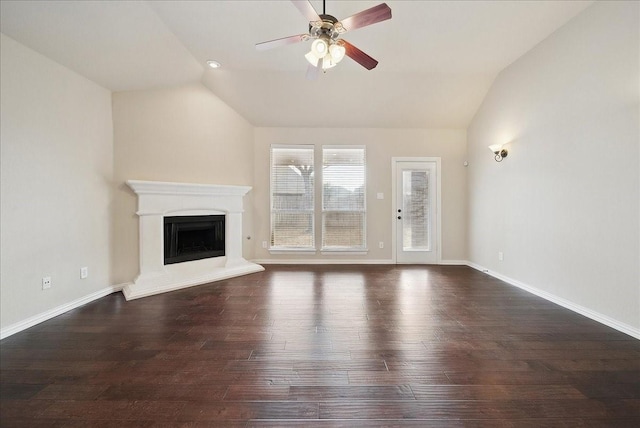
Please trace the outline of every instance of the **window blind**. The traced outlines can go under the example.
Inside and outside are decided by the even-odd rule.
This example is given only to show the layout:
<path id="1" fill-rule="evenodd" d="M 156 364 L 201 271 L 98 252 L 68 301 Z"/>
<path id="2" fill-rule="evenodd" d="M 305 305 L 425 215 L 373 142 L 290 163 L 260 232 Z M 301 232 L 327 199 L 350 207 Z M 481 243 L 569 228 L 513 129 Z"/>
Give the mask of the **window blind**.
<path id="1" fill-rule="evenodd" d="M 271 146 L 271 248 L 285 248 L 300 249 L 315 248 L 314 231 L 314 146 L 289 146 L 285 147 Z"/>
<path id="2" fill-rule="evenodd" d="M 408 170 L 403 172 L 403 205 L 402 209 L 403 215 L 403 248 L 405 251 L 412 250 L 430 250 L 430 235 L 429 226 L 430 222 L 429 215 L 430 210 L 429 203 L 429 194 L 430 190 L 429 181 L 429 172 L 420 170 Z"/>
<path id="3" fill-rule="evenodd" d="M 322 249 L 350 249 L 357 250 L 366 248 L 366 156 L 364 147 L 345 147 L 323 146 L 322 181 Z"/>

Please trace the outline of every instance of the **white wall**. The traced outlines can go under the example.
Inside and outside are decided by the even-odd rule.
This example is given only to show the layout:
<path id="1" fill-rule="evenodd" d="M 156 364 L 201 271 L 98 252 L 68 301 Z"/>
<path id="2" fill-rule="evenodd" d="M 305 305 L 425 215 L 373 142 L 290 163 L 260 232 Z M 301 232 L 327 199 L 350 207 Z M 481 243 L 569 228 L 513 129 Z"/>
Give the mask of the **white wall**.
<path id="1" fill-rule="evenodd" d="M 256 128 L 255 139 L 254 232 L 255 236 L 254 249 L 256 259 L 264 261 L 301 260 L 311 261 L 330 260 L 348 260 L 389 262 L 392 258 L 391 248 L 392 228 L 392 157 L 442 157 L 442 250 L 441 259 L 456 261 L 466 260 L 466 169 L 463 165 L 466 151 L 466 134 L 464 130 L 391 129 L 295 128 Z M 269 241 L 270 221 L 269 193 L 270 171 L 270 148 L 271 144 L 313 144 L 318 148 L 324 144 L 366 145 L 367 162 L 367 238 L 369 253 L 365 256 L 342 255 L 338 256 L 280 254 L 272 255 L 260 245 L 262 241 Z M 378 192 L 384 193 L 384 200 L 375 199 Z M 380 241 L 385 243 L 385 249 L 377 248 Z"/>
<path id="2" fill-rule="evenodd" d="M 1 211 L 0 326 L 4 330 L 29 318 L 89 295 L 110 286 L 110 213 L 112 169 L 112 130 L 111 95 L 109 91 L 5 36 L 0 34 L 1 69 L 0 146 L 1 178 L 0 207 Z M 52 288 L 42 291 L 41 281 L 44 276 L 52 276 Z M 81 280 L 79 269 L 84 266 L 89 267 L 89 278 Z"/>
<path id="3" fill-rule="evenodd" d="M 579 15 L 501 73 L 494 83 L 468 130 L 469 172 L 469 258 L 471 262 L 591 312 L 621 327 L 640 332 L 639 140 L 639 2 L 598 2 Z M 501 163 L 495 163 L 487 145 L 508 142 L 509 156 Z M 498 251 L 504 252 L 504 261 L 498 261 Z"/>
<path id="4" fill-rule="evenodd" d="M 115 200 L 113 217 L 114 225 L 114 238 L 112 272 L 117 283 L 129 282 L 135 279 L 139 270 L 137 201 L 135 193 L 124 183 L 129 179 L 194 183 L 238 185 L 253 186 L 253 127 L 200 83 L 172 88 L 142 91 L 121 92 L 113 94 L 114 142 L 114 168 Z M 252 234 L 252 191 L 244 199 L 245 210 L 243 225 L 245 237 Z M 252 259 L 252 242 L 244 239 L 244 258 Z"/>

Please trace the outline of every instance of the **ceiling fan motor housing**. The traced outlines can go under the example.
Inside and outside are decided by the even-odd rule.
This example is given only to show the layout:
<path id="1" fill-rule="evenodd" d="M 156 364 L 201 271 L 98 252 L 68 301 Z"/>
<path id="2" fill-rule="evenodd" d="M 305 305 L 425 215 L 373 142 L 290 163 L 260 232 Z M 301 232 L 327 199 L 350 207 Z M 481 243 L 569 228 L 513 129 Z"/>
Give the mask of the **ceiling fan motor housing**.
<path id="1" fill-rule="evenodd" d="M 340 22 L 334 16 L 326 14 L 322 14 L 318 16 L 321 18 L 321 21 L 309 22 L 309 33 L 312 37 L 317 38 L 323 36 L 328 36 L 330 39 L 335 40 L 344 32 L 344 28 Z"/>

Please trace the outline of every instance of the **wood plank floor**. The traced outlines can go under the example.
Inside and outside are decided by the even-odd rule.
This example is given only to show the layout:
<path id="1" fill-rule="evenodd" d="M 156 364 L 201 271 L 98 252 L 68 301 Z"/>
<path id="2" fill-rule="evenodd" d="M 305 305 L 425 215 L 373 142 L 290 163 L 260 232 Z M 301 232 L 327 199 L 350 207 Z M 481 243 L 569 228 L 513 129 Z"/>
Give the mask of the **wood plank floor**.
<path id="1" fill-rule="evenodd" d="M 387 427 L 398 426 L 421 427 L 640 427 L 640 341 L 464 266 L 268 266 L 264 272 L 126 303 L 121 293 L 113 294 L 1 341 L 1 427 L 128 427 L 208 427 Z"/>

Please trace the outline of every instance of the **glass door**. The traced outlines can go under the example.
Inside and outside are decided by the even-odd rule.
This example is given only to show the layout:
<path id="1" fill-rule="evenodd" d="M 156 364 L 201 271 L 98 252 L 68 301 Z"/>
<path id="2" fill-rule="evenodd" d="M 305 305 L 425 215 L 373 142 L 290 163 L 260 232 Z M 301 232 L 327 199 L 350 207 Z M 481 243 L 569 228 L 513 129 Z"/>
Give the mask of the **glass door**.
<path id="1" fill-rule="evenodd" d="M 438 262 L 437 233 L 437 209 L 436 205 L 437 181 L 437 166 L 435 161 L 396 161 L 396 184 L 395 216 L 396 228 L 396 263 L 413 263 L 432 264 Z"/>

